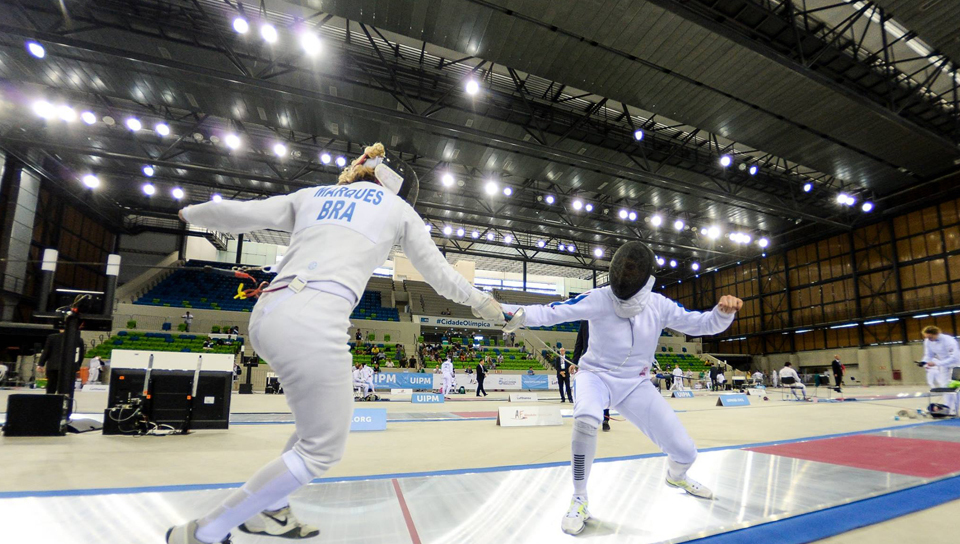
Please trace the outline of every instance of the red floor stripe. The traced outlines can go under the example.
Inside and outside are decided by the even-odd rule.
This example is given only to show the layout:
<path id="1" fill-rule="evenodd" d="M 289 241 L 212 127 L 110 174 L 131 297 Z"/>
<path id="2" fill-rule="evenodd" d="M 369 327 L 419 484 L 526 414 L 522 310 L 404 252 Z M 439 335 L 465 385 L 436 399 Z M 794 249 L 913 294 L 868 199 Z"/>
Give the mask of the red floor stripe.
<path id="1" fill-rule="evenodd" d="M 852 436 L 755 448 L 750 451 L 786 457 L 927 478 L 938 477 L 960 472 L 960 443 L 931 440 L 912 439 L 871 435 Z"/>
<path id="2" fill-rule="evenodd" d="M 395 490 L 405 521 L 413 544 L 422 544 L 414 523 L 411 516 L 397 479 L 392 479 L 393 486 Z"/>

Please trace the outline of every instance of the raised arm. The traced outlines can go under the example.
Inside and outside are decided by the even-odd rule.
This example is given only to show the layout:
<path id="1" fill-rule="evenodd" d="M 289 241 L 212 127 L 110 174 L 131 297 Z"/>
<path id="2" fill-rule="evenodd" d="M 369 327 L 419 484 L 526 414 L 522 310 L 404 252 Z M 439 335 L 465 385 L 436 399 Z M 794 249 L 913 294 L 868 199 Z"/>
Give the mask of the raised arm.
<path id="1" fill-rule="evenodd" d="M 224 200 L 219 202 L 209 202 L 185 207 L 180 213 L 181 219 L 188 223 L 232 234 L 239 234 L 264 229 L 271 229 L 292 232 L 295 223 L 296 193 L 276 196 L 261 200 L 239 201 Z"/>
<path id="2" fill-rule="evenodd" d="M 707 336 L 717 334 L 727 329 L 732 323 L 738 310 L 743 302 L 732 296 L 723 296 L 719 304 L 709 312 L 699 312 L 687 310 L 674 301 L 664 297 L 657 297 L 659 304 L 664 327 L 676 330 L 682 333 L 693 336 Z"/>
<path id="3" fill-rule="evenodd" d="M 403 225 L 399 242 L 404 252 L 416 269 L 439 294 L 455 302 L 477 308 L 493 298 L 475 288 L 449 264 L 426 231 L 424 222 L 412 208 L 406 205 L 403 214 Z M 485 316 L 486 320 L 494 318 Z"/>
<path id="4" fill-rule="evenodd" d="M 514 314 L 522 307 L 525 311 L 524 326 L 531 327 L 550 326 L 562 323 L 585 320 L 599 316 L 603 309 L 603 300 L 606 295 L 599 291 L 589 291 L 573 298 L 560 302 L 555 302 L 545 305 L 529 305 L 523 306 L 519 305 L 503 304 L 504 311 L 510 315 Z"/>

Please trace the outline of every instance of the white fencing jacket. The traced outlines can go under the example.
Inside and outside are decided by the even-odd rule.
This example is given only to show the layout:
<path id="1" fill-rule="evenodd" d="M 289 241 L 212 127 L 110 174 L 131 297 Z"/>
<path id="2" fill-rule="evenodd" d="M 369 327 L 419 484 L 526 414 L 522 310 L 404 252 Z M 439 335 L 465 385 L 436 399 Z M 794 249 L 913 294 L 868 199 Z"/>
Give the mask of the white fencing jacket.
<path id="1" fill-rule="evenodd" d="M 571 299 L 546 305 L 535 305 L 523 306 L 526 313 L 524 325 L 528 327 L 550 326 L 561 323 L 585 320 L 589 321 L 590 342 L 579 362 L 580 369 L 588 371 L 608 371 L 617 376 L 638 376 L 648 379 L 662 329 L 668 328 L 693 336 L 713 335 L 727 330 L 736 314 L 725 314 L 716 308 L 705 313 L 686 310 L 677 303 L 657 293 L 651 293 L 647 304 L 639 314 L 630 318 L 619 318 L 615 312 L 615 297 L 608 286 L 589 291 Z M 503 304 L 504 311 L 509 314 L 514 313 L 522 306 Z"/>
<path id="2" fill-rule="evenodd" d="M 272 285 L 282 287 L 298 277 L 306 281 L 334 281 L 350 289 L 359 301 L 372 272 L 384 263 L 394 245 L 400 245 L 404 253 L 429 284 L 441 295 L 457 303 L 477 306 L 486 298 L 449 265 L 428 234 L 424 222 L 410 205 L 393 193 L 372 182 L 358 182 L 344 186 L 319 186 L 262 200 L 209 202 L 184 208 L 183 216 L 189 223 L 219 231 L 235 234 L 267 229 L 291 232 L 290 245 L 282 261 L 270 269 L 278 274 Z"/>
<path id="3" fill-rule="evenodd" d="M 938 335 L 938 341 L 932 341 L 928 339 L 924 339 L 924 347 L 923 362 L 934 362 L 937 368 L 952 368 L 960 366 L 960 348 L 957 341 L 954 337 L 942 333 Z"/>
<path id="4" fill-rule="evenodd" d="M 441 363 L 441 372 L 444 378 L 452 378 L 454 375 L 454 366 L 452 362 L 448 360 Z"/>

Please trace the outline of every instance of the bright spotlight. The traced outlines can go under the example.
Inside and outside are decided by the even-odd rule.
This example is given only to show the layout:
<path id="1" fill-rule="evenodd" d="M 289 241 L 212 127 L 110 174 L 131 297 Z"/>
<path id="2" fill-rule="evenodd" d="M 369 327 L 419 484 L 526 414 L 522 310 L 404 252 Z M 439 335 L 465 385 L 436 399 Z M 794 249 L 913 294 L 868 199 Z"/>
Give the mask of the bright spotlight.
<path id="1" fill-rule="evenodd" d="M 708 231 L 706 227 L 701 227 L 700 232 L 700 234 L 706 236 Z"/>
<path id="2" fill-rule="evenodd" d="M 488 241 L 492 241 L 496 238 L 495 237 L 494 233 L 490 232 L 488 232 L 486 236 L 486 238 Z"/>
<path id="3" fill-rule="evenodd" d="M 808 182 L 804 184 L 803 189 L 804 192 L 808 192 L 812 191 L 813 188 L 813 184 L 809 182 Z"/>
<path id="4" fill-rule="evenodd" d="M 166 136 L 170 134 L 170 129 L 168 125 L 164 123 L 158 123 L 155 127 L 156 133 L 161 136 Z"/>
<path id="5" fill-rule="evenodd" d="M 573 253 L 576 251 L 576 248 L 573 244 L 567 246 L 567 248 L 568 252 Z"/>
<path id="6" fill-rule="evenodd" d="M 69 122 L 76 120 L 76 113 L 71 107 L 64 105 L 57 108 L 57 115 L 62 121 Z"/>
<path id="7" fill-rule="evenodd" d="M 503 190 L 503 194 L 506 196 L 511 196 L 513 192 L 512 188 L 510 187 L 505 187 Z"/>
<path id="8" fill-rule="evenodd" d="M 444 173 L 441 179 L 443 186 L 448 187 L 450 187 L 454 185 L 455 181 L 454 177 L 449 173 Z"/>
<path id="9" fill-rule="evenodd" d="M 756 175 L 759 169 L 757 165 L 751 165 L 748 171 L 751 176 L 752 176 Z"/>
<path id="10" fill-rule="evenodd" d="M 545 202 L 550 205 L 554 204 L 555 200 L 555 197 L 552 195 L 547 195 L 545 198 Z"/>
<path id="11" fill-rule="evenodd" d="M 486 185 L 485 186 L 485 192 L 489 195 L 493 195 L 497 193 L 498 187 L 496 183 L 492 181 L 488 181 Z"/>
<path id="12" fill-rule="evenodd" d="M 655 215 L 650 218 L 650 223 L 655 227 L 659 227 L 662 223 L 662 217 L 658 215 Z"/>
<path id="13" fill-rule="evenodd" d="M 215 202 L 221 202 L 222 200 L 222 196 L 219 194 L 213 194 L 211 198 L 212 201 Z"/>
<path id="14" fill-rule="evenodd" d="M 720 237 L 721 233 L 719 227 L 715 226 L 712 226 L 707 229 L 707 235 L 709 239 L 716 239 Z"/>
<path id="15" fill-rule="evenodd" d="M 448 235 L 447 236 L 451 235 L 453 231 L 452 227 L 448 226 L 445 226 L 442 231 L 444 235 Z"/>
<path id="16" fill-rule="evenodd" d="M 142 169 L 143 174 L 148 177 L 152 177 L 153 176 L 155 172 L 155 168 L 153 166 L 149 165 L 145 165 Z"/>
<path id="17" fill-rule="evenodd" d="M 874 203 L 867 201 L 869 202 L 864 202 L 861 208 L 863 212 L 864 212 L 868 213 L 872 211 L 874 207 Z"/>
<path id="18" fill-rule="evenodd" d="M 848 197 L 849 196 L 844 193 L 839 193 L 836 199 L 837 203 L 843 205 L 847 205 L 847 201 Z"/>
<path id="19" fill-rule="evenodd" d="M 572 207 L 576 210 L 578 211 L 582 209 L 584 204 L 581 200 L 577 199 L 572 202 Z"/>
<path id="20" fill-rule="evenodd" d="M 239 136 L 235 134 L 229 134 L 225 137 L 224 141 L 227 147 L 234 150 L 239 148 L 241 142 Z"/>
<path id="21" fill-rule="evenodd" d="M 639 129 L 637 129 L 634 133 L 634 137 L 636 141 L 640 141 L 644 138 L 644 134 L 643 130 Z"/>
<path id="22" fill-rule="evenodd" d="M 547 243 L 543 240 L 538 240 L 537 242 L 537 246 L 540 248 L 544 248 L 546 244 Z"/>
<path id="23" fill-rule="evenodd" d="M 632 221 L 636 221 L 638 216 L 637 216 L 636 212 L 632 211 L 630 211 L 628 215 L 629 220 Z"/>
<path id="24" fill-rule="evenodd" d="M 27 41 L 25 45 L 28 52 L 33 56 L 37 58 L 41 59 L 45 57 L 45 49 L 40 43 L 33 41 Z"/>
<path id="25" fill-rule="evenodd" d="M 261 26 L 261 35 L 264 40 L 268 43 L 275 43 L 278 38 L 277 30 L 274 26 L 268 23 Z"/>
<path id="26" fill-rule="evenodd" d="M 142 129 L 142 125 L 141 121 L 136 118 L 131 117 L 126 120 L 125 123 L 128 129 L 135 132 Z"/>
<path id="27" fill-rule="evenodd" d="M 561 243 L 558 243 L 558 251 L 563 252 L 561 251 L 565 251 L 566 247 L 565 244 Z"/>
<path id="28" fill-rule="evenodd" d="M 181 200 L 184 196 L 184 192 L 181 188 L 177 187 L 173 189 L 172 189 L 171 193 L 174 199 Z"/>
<path id="29" fill-rule="evenodd" d="M 473 232 L 472 230 L 471 236 L 473 239 L 477 239 L 481 236 L 480 235 L 479 231 L 475 230 Z"/>
<path id="30" fill-rule="evenodd" d="M 669 263 L 671 268 L 676 268 L 677 264 L 677 261 L 672 259 Z"/>
<path id="31" fill-rule="evenodd" d="M 150 183 L 146 183 L 142 185 L 142 190 L 145 195 L 150 196 L 154 195 L 156 191 L 156 189 L 154 185 Z"/>
<path id="32" fill-rule="evenodd" d="M 98 177 L 92 174 L 88 174 L 82 177 L 82 181 L 85 186 L 91 189 L 94 189 L 100 186 L 100 181 Z"/>
<path id="33" fill-rule="evenodd" d="M 762 248 L 767 248 L 769 245 L 769 240 L 766 238 L 759 238 L 757 244 Z"/>
<path id="34" fill-rule="evenodd" d="M 332 159 L 329 153 L 324 152 L 320 154 L 320 159 L 322 164 L 326 165 L 330 163 Z"/>
<path id="35" fill-rule="evenodd" d="M 40 117 L 45 119 L 49 119 L 54 116 L 55 112 L 54 106 L 48 102 L 44 100 L 40 100 L 33 104 L 33 109 L 36 114 Z"/>
<path id="36" fill-rule="evenodd" d="M 276 143 L 272 148 L 275 155 L 279 157 L 284 157 L 287 153 L 287 147 L 282 143 Z"/>
<path id="37" fill-rule="evenodd" d="M 679 231 L 684 229 L 685 225 L 683 221 L 678 219 L 674 223 L 674 228 Z"/>
<path id="38" fill-rule="evenodd" d="M 852 196 L 848 196 L 845 203 L 849 206 L 853 206 L 856 202 L 856 198 Z"/>
<path id="39" fill-rule="evenodd" d="M 301 35 L 300 40 L 301 45 L 305 52 L 307 54 L 311 56 L 315 55 L 321 51 L 321 43 L 319 37 L 315 34 L 311 32 L 306 32 Z"/>
<path id="40" fill-rule="evenodd" d="M 465 86 L 466 93 L 469 95 L 476 95 L 479 91 L 479 85 L 476 80 L 470 79 L 472 80 L 468 80 Z"/>
<path id="41" fill-rule="evenodd" d="M 622 219 L 627 219 L 628 215 L 628 211 L 625 209 L 621 209 L 619 212 L 618 216 Z"/>
<path id="42" fill-rule="evenodd" d="M 465 233 L 465 230 L 462 228 L 458 228 L 457 232 L 456 233 L 458 237 L 463 237 Z"/>
<path id="43" fill-rule="evenodd" d="M 342 156 L 338 156 L 335 161 L 336 165 L 341 168 L 345 167 L 347 163 L 346 158 Z"/>
<path id="44" fill-rule="evenodd" d="M 600 248 L 595 248 L 593 251 L 594 256 L 597 258 L 598 258 L 602 257 L 604 253 L 602 249 Z"/>
<path id="45" fill-rule="evenodd" d="M 584 208 L 586 212 L 592 212 L 594 208 L 594 206 L 590 203 L 586 203 Z"/>
<path id="46" fill-rule="evenodd" d="M 700 268 L 700 267 L 699 263 L 695 262 L 694 261 L 691 265 L 691 269 L 694 271 L 698 271 Z"/>
<path id="47" fill-rule="evenodd" d="M 80 117 L 83 122 L 88 125 L 92 125 L 96 123 L 97 119 L 96 115 L 92 112 L 88 111 L 85 111 L 81 113 Z"/>
<path id="48" fill-rule="evenodd" d="M 752 237 L 748 234 L 744 233 L 743 235 L 742 233 L 741 239 L 742 243 L 747 244 L 748 244 L 752 241 Z"/>
<path id="49" fill-rule="evenodd" d="M 512 243 L 513 239 L 512 235 L 508 234 L 503 236 L 503 241 L 505 244 L 509 244 Z"/>
<path id="50" fill-rule="evenodd" d="M 656 261 L 658 264 L 658 265 L 662 266 L 665 264 L 665 260 L 661 257 L 656 257 Z"/>
<path id="51" fill-rule="evenodd" d="M 732 164 L 733 160 L 731 156 L 729 155 L 722 155 L 719 160 L 721 166 L 725 168 L 730 166 Z"/>
<path id="52" fill-rule="evenodd" d="M 233 20 L 233 27 L 236 32 L 240 34 L 246 34 L 249 30 L 249 24 L 243 17 L 238 17 Z"/>

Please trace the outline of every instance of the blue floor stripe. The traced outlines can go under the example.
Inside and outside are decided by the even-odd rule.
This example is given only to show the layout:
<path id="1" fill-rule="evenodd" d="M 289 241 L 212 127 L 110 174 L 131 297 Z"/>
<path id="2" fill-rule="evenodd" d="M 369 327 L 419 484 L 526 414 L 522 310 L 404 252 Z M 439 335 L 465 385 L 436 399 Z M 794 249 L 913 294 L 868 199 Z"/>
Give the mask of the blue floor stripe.
<path id="1" fill-rule="evenodd" d="M 87 496 L 91 495 L 194 491 L 240 487 L 244 482 L 229 482 L 223 483 L 133 487 L 57 490 L 9 491 L 0 493 L 0 499 L 35 497 Z M 314 479 L 311 483 L 315 484 L 387 479 L 440 476 L 513 471 L 569 466 L 569 461 L 559 461 L 520 465 L 511 465 L 430 471 L 350 476 Z M 709 452 L 753 448 L 859 435 L 916 427 L 926 425 L 960 425 L 960 420 L 946 420 L 941 422 L 925 422 L 844 433 L 816 436 L 785 440 L 715 447 L 700 449 L 700 453 Z M 666 456 L 658 452 L 643 454 L 599 458 L 594 461 L 600 463 L 645 459 Z"/>
<path id="2" fill-rule="evenodd" d="M 774 542 L 778 544 L 805 544 L 937 506 L 960 498 L 960 475 L 931 483 L 805 514 L 752 527 L 716 535 L 693 541 L 699 544 L 734 544 L 764 542 Z M 955 537 L 944 535 L 949 541 Z"/>

